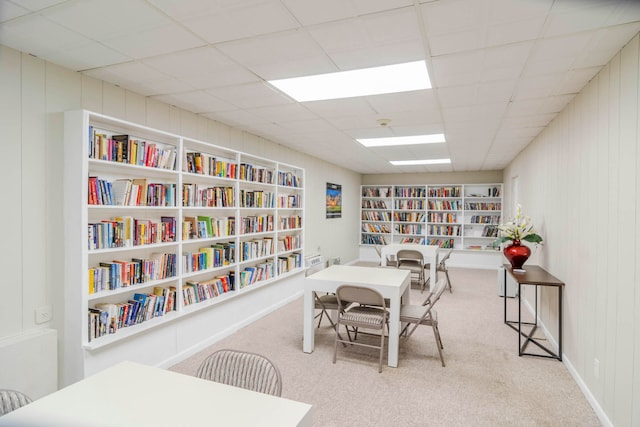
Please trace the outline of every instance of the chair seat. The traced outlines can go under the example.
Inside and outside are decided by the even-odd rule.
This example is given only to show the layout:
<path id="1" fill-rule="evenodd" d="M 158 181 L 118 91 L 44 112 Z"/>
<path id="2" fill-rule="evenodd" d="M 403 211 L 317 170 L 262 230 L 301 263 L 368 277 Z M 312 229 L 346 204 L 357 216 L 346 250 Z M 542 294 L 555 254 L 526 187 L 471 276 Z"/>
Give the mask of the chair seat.
<path id="1" fill-rule="evenodd" d="M 358 323 L 362 325 L 367 325 L 379 327 L 381 325 L 386 321 L 386 311 L 374 307 L 362 306 L 358 306 L 347 310 L 342 317 L 343 321 Z"/>
<path id="2" fill-rule="evenodd" d="M 432 310 L 429 315 L 422 319 L 425 314 L 431 307 L 428 305 L 414 305 L 411 304 L 407 305 L 402 305 L 400 311 L 400 321 L 404 323 L 415 323 L 419 322 L 422 324 L 428 324 L 432 321 L 432 317 L 436 318 L 436 313 Z"/>

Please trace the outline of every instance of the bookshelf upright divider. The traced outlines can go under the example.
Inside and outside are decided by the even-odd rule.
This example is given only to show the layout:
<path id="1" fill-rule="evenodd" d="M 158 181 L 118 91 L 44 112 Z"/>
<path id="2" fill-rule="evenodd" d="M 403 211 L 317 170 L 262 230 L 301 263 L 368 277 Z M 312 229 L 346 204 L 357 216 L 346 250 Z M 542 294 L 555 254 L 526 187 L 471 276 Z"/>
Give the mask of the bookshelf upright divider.
<path id="1" fill-rule="evenodd" d="M 68 304 L 65 328 L 71 335 L 66 337 L 71 346 L 92 351 L 177 319 L 199 310 L 214 309 L 216 304 L 291 275 L 303 272 L 304 169 L 236 151 L 225 147 L 172 134 L 92 112 L 83 110 L 66 112 L 64 118 L 65 146 L 65 283 L 65 300 Z"/>

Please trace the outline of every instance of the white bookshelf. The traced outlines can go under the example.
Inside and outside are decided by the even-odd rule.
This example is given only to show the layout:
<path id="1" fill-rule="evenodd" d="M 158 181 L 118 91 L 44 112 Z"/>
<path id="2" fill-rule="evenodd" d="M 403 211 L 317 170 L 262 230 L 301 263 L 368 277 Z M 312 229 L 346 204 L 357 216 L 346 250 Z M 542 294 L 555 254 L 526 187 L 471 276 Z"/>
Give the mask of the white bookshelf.
<path id="1" fill-rule="evenodd" d="M 362 248 L 378 244 L 401 243 L 435 244 L 443 248 L 452 248 L 457 252 L 481 252 L 491 255 L 496 253 L 493 243 L 496 239 L 496 226 L 502 222 L 502 183 L 483 184 L 399 185 L 361 185 L 361 223 L 360 244 Z"/>
<path id="2" fill-rule="evenodd" d="M 304 169 L 272 160 L 246 154 L 224 147 L 164 132 L 88 111 L 65 112 L 65 259 L 66 300 L 67 304 L 65 347 L 82 348 L 87 359 L 92 352 L 124 342 L 130 346 L 132 337 L 201 311 L 216 310 L 221 302 L 241 299 L 243 295 L 304 271 Z M 149 143 L 174 154 L 169 165 L 158 167 L 90 157 L 92 135 L 90 129 L 109 138 L 115 135 L 127 135 L 132 139 Z M 173 303 L 158 308 L 148 317 L 140 316 L 129 325 L 120 325 L 115 332 L 95 336 L 88 312 L 102 304 L 125 304 L 137 294 L 152 294 L 164 289 L 166 296 L 174 292 Z M 89 177 L 97 177 L 105 187 L 119 180 L 136 180 L 154 185 L 155 205 L 129 203 L 125 205 L 112 204 L 113 200 L 97 203 L 90 194 Z M 160 274 L 138 274 L 130 276 L 128 283 L 121 274 L 120 281 L 103 281 L 102 287 L 89 280 L 101 263 L 120 261 L 133 272 L 138 271 L 134 260 L 151 260 L 155 258 L 165 258 Z M 135 237 L 141 234 L 143 220 L 159 225 L 152 240 L 136 241 Z M 197 232 L 207 216 L 216 225 L 207 236 Z M 213 245 L 220 254 L 234 255 L 220 258 L 220 263 L 202 253 Z M 227 286 L 207 287 L 207 283 L 226 277 Z M 201 161 L 197 170 L 190 169 L 196 152 Z M 89 239 L 98 229 L 101 239 Z M 193 218 L 196 222 L 195 230 L 189 228 Z M 194 291 L 199 287 L 200 291 L 194 300 Z M 175 219 L 175 226 L 171 226 L 171 218 Z"/>

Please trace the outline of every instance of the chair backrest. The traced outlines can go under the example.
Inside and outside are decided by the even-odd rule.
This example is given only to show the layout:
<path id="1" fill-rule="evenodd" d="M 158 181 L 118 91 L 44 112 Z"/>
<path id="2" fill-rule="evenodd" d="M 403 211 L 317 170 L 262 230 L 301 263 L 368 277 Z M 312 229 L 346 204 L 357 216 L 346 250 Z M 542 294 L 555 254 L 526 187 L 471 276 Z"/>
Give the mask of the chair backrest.
<path id="1" fill-rule="evenodd" d="M 28 396 L 23 393 L 19 391 L 4 389 L 0 389 L 0 416 L 4 415 L 10 412 L 28 404 L 32 402 L 32 401 Z"/>
<path id="2" fill-rule="evenodd" d="M 435 287 L 432 293 L 430 300 L 431 305 L 433 305 L 439 300 L 447 286 L 447 283 L 446 278 L 440 278 L 436 283 Z"/>
<path id="3" fill-rule="evenodd" d="M 342 312 L 348 304 L 343 302 L 356 303 L 362 305 L 381 307 L 386 309 L 386 306 L 384 298 L 381 293 L 376 290 L 362 286 L 352 285 L 345 285 L 337 286 L 336 295 L 340 305 L 340 309 Z"/>
<path id="4" fill-rule="evenodd" d="M 282 381 L 279 369 L 265 356 L 249 352 L 225 349 L 214 352 L 201 363 L 196 374 L 197 377 L 238 387 L 276 396 L 281 396 L 282 388 Z"/>
<path id="5" fill-rule="evenodd" d="M 449 249 L 449 250 L 445 255 L 440 261 L 439 264 L 444 267 L 446 264 L 446 262 L 450 256 L 453 251 L 453 249 Z"/>
<path id="6" fill-rule="evenodd" d="M 396 256 L 398 261 L 403 260 L 412 260 L 423 261 L 424 259 L 422 252 L 415 250 L 403 249 L 398 251 Z"/>

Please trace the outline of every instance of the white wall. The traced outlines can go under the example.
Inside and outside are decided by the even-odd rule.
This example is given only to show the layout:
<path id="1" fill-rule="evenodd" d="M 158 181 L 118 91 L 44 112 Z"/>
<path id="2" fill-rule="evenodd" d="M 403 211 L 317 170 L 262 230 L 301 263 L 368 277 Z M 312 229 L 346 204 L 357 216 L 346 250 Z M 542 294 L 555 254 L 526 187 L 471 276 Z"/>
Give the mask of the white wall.
<path id="1" fill-rule="evenodd" d="M 63 326 L 65 310 L 76 310 L 66 304 L 63 295 L 63 208 L 63 111 L 86 109 L 178 134 L 230 147 L 237 150 L 306 168 L 305 252 L 311 254 L 319 251 L 326 256 L 337 256 L 346 262 L 358 258 L 358 220 L 360 175 L 269 141 L 166 104 L 161 103 L 0 45 L 0 132 L 2 136 L 0 162 L 4 183 L 0 188 L 0 223 L 4 225 L 2 244 L 0 248 L 0 269 L 3 273 L 3 282 L 0 286 L 0 340 L 9 337 L 17 342 L 21 334 L 29 334 L 36 329 L 52 327 L 57 330 L 59 342 L 66 339 Z M 327 181 L 343 185 L 343 215 L 341 219 L 325 220 L 325 185 Z M 161 364 L 179 357 L 179 351 L 197 346 L 193 341 L 158 355 L 139 355 L 146 363 Z M 52 320 L 39 324 L 35 323 L 35 310 L 41 307 L 51 307 Z M 105 351 L 89 357 L 88 370 L 97 369 L 92 361 L 105 359 Z M 14 369 L 28 374 L 30 367 L 24 364 L 1 369 Z M 173 328 L 177 334 L 186 337 L 178 325 Z M 69 380 L 60 372 L 61 386 Z M 29 393 L 30 387 L 26 381 L 23 390 Z M 287 292 L 287 285 L 282 287 L 282 292 Z M 62 364 L 65 354 L 59 354 Z"/>
<path id="2" fill-rule="evenodd" d="M 565 363 L 596 408 L 604 423 L 619 426 L 640 426 L 640 250 L 640 127 L 639 86 L 640 36 L 636 36 L 581 92 L 574 100 L 504 171 L 505 205 L 509 210 L 512 179 L 518 176 L 520 201 L 526 214 L 531 216 L 545 240 L 532 261 L 538 263 L 566 283 L 564 303 L 564 347 Z M 542 318 L 557 340 L 555 291 L 543 295 Z"/>

